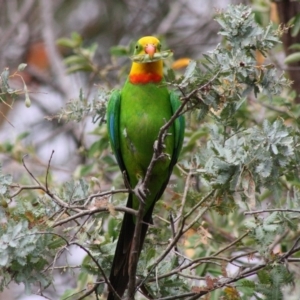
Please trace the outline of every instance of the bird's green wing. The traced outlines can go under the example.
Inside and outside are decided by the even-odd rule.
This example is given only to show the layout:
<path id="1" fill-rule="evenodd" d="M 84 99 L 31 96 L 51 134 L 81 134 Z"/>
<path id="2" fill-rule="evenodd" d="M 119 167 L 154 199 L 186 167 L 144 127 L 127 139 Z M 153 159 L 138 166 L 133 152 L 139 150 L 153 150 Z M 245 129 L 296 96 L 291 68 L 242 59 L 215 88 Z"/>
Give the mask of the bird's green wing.
<path id="1" fill-rule="evenodd" d="M 122 173 L 127 170 L 126 169 L 123 160 L 120 147 L 120 138 L 119 134 L 120 124 L 119 126 L 120 120 L 120 114 L 121 98 L 121 94 L 119 90 L 115 90 L 112 94 L 109 100 L 107 110 L 107 125 L 111 146 L 117 160 L 119 166 L 122 172 Z"/>
<path id="2" fill-rule="evenodd" d="M 182 115 L 177 118 L 176 119 L 173 124 L 174 128 L 174 141 L 173 152 L 170 163 L 169 169 L 169 173 L 167 178 L 163 183 L 160 190 L 156 195 L 154 200 L 145 217 L 150 219 L 155 203 L 159 200 L 163 193 L 168 183 L 174 167 L 176 164 L 178 160 L 181 150 L 183 144 L 185 127 L 185 119 Z M 180 107 L 181 103 L 178 96 L 172 91 L 170 93 L 170 100 L 172 111 L 172 115 L 176 112 L 179 107 Z M 148 217 L 146 216 L 150 214 Z"/>

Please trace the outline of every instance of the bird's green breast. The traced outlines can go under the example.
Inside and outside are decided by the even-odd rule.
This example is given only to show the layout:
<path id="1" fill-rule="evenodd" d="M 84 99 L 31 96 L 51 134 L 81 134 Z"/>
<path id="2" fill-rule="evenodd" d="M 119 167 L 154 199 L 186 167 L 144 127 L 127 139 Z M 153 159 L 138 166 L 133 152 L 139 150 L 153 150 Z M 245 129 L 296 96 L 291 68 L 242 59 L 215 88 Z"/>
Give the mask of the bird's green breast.
<path id="1" fill-rule="evenodd" d="M 139 179 L 145 176 L 146 171 L 153 155 L 153 147 L 155 140 L 157 140 L 160 128 L 172 117 L 172 111 L 169 92 L 166 87 L 154 83 L 135 85 L 127 81 L 121 92 L 120 123 L 120 146 L 125 166 L 129 175 L 130 183 L 134 187 Z M 164 152 L 168 155 L 156 164 L 152 173 L 153 181 L 160 183 L 160 180 L 164 181 L 168 178 L 169 174 L 168 170 L 170 162 L 170 157 L 173 153 L 174 143 L 174 129 L 171 127 L 165 141 L 165 147 Z M 149 189 L 154 196 L 156 192 L 152 190 L 157 188 L 149 186 Z M 159 183 L 157 189 L 160 189 L 161 185 Z"/>

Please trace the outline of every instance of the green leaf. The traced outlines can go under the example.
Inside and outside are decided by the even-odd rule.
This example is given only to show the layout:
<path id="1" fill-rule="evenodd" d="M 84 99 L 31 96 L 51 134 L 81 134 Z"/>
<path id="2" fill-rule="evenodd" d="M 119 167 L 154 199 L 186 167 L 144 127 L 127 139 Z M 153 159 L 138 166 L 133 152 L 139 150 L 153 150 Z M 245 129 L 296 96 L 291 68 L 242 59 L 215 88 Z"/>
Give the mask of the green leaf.
<path id="1" fill-rule="evenodd" d="M 129 49 L 127 47 L 121 46 L 114 46 L 110 48 L 110 54 L 114 56 L 128 56 L 129 54 Z"/>
<path id="2" fill-rule="evenodd" d="M 265 237 L 265 232 L 264 232 L 262 227 L 260 226 L 256 228 L 255 231 L 255 237 L 258 241 L 262 242 Z"/>
<path id="3" fill-rule="evenodd" d="M 129 58 L 134 62 L 141 63 L 146 63 L 153 62 L 166 59 L 173 56 L 173 52 L 170 50 L 164 50 L 166 51 L 158 52 L 154 53 L 153 57 L 150 57 L 149 54 L 144 54 L 134 55 Z"/>
<path id="4" fill-rule="evenodd" d="M 49 249 L 57 249 L 65 245 L 67 243 L 64 240 L 59 237 L 55 237 L 52 242 L 51 241 L 48 245 Z"/>
<path id="5" fill-rule="evenodd" d="M 284 61 L 285 64 L 290 64 L 295 63 L 300 61 L 300 52 L 296 52 L 294 53 L 293 53 L 287 56 Z"/>
<path id="6" fill-rule="evenodd" d="M 79 55 L 71 55 L 69 56 L 64 59 L 64 63 L 67 65 L 72 65 L 77 64 L 75 65 L 80 65 L 84 66 L 88 62 L 86 58 Z"/>
<path id="7" fill-rule="evenodd" d="M 264 223 L 267 224 L 269 224 L 274 223 L 277 218 L 278 214 L 278 212 L 274 212 L 272 213 L 268 216 L 268 217 L 264 219 Z"/>
<path id="8" fill-rule="evenodd" d="M 68 48 L 72 48 L 72 49 L 77 47 L 78 45 L 78 43 L 68 38 L 60 38 L 56 40 L 56 44 L 60 46 L 63 46 Z"/>
<path id="9" fill-rule="evenodd" d="M 56 44 L 62 46 L 74 49 L 80 47 L 82 44 L 82 38 L 78 33 L 74 32 L 71 34 L 71 38 L 61 38 L 56 41 Z"/>
<path id="10" fill-rule="evenodd" d="M 9 261 L 9 257 L 8 252 L 4 251 L 6 252 L 1 251 L 0 260 L 0 266 L 4 266 L 3 267 L 7 265 Z"/>
<path id="11" fill-rule="evenodd" d="M 25 63 L 21 63 L 18 67 L 18 71 L 24 71 L 25 67 L 26 69 L 27 64 Z"/>
<path id="12" fill-rule="evenodd" d="M 186 69 L 184 75 L 182 82 L 183 83 L 184 83 L 188 82 L 193 75 L 195 71 L 197 65 L 196 61 L 191 60 L 189 63 L 189 64 Z"/>
<path id="13" fill-rule="evenodd" d="M 268 232 L 274 232 L 278 229 L 278 225 L 272 224 L 265 224 L 264 222 L 263 227 L 263 229 Z"/>
<path id="14" fill-rule="evenodd" d="M 175 73 L 173 70 L 174 69 L 168 69 L 167 72 L 166 79 L 168 82 L 172 82 L 175 81 L 176 78 Z"/>
<path id="15" fill-rule="evenodd" d="M 270 176 L 272 168 L 273 165 L 271 160 L 269 158 L 268 160 L 262 161 L 260 162 L 256 168 L 256 172 L 260 174 L 261 176 L 265 178 L 269 176 Z"/>
<path id="16" fill-rule="evenodd" d="M 300 29 L 300 13 L 298 13 L 297 15 L 296 13 L 296 16 L 294 16 L 293 20 L 292 24 L 293 22 L 293 27 L 291 29 L 291 35 L 292 37 L 296 37 L 299 33 Z"/>
<path id="17" fill-rule="evenodd" d="M 78 166 L 77 170 L 74 172 L 77 174 L 81 177 L 83 176 L 87 176 L 91 172 L 94 167 L 94 165 L 92 164 L 85 164 L 87 165 L 82 165 Z"/>
<path id="18" fill-rule="evenodd" d="M 250 229 L 253 229 L 257 227 L 257 225 L 254 220 L 246 220 L 244 223 L 245 226 Z"/>
<path id="19" fill-rule="evenodd" d="M 289 49 L 294 50 L 300 50 L 300 43 L 296 43 L 292 44 L 289 48 Z"/>
<path id="20" fill-rule="evenodd" d="M 81 64 L 75 65 L 71 65 L 71 66 L 67 68 L 67 73 L 70 74 L 75 73 L 81 71 L 85 72 L 89 72 L 93 71 L 92 66 L 89 65 L 85 63 Z"/>
<path id="21" fill-rule="evenodd" d="M 102 138 L 92 144 L 92 145 L 88 151 L 88 156 L 91 157 L 97 157 L 101 156 L 102 152 L 106 149 L 108 148 L 108 139 L 106 138 Z"/>
<path id="22" fill-rule="evenodd" d="M 30 135 L 30 132 L 28 131 L 26 131 L 22 133 L 17 136 L 16 141 L 20 141 L 26 138 Z"/>
<path id="23" fill-rule="evenodd" d="M 265 270 L 261 270 L 257 272 L 258 277 L 260 282 L 263 284 L 269 284 L 270 282 L 270 277 L 267 271 Z"/>

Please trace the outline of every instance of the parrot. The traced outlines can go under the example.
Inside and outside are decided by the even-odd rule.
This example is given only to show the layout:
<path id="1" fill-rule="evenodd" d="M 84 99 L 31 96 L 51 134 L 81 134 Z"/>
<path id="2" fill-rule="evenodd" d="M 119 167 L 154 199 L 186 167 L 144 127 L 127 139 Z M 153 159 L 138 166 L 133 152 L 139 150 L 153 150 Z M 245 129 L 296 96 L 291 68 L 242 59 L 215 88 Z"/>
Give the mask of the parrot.
<path id="1" fill-rule="evenodd" d="M 172 117 L 181 104 L 178 95 L 173 91 L 169 91 L 164 83 L 163 72 L 163 59 L 169 56 L 168 51 L 162 51 L 160 40 L 153 36 L 146 36 L 139 39 L 136 44 L 130 73 L 122 89 L 113 91 L 107 104 L 107 126 L 110 143 L 120 169 L 127 180 L 131 188 L 136 187 L 145 176 L 153 155 L 155 142 L 158 138 L 160 128 Z M 155 204 L 161 197 L 167 185 L 173 169 L 177 161 L 183 144 L 185 125 L 185 118 L 180 114 L 169 128 L 163 146 L 163 157 L 156 162 L 150 176 L 144 198 L 145 208 L 142 225 L 138 254 L 140 255 L 148 228 L 149 224 L 152 224 L 152 215 Z M 112 286 L 120 298 L 124 295 L 129 281 L 129 272 L 130 252 L 136 224 L 136 217 L 128 213 L 124 213 L 123 219 L 112 265 L 109 279 Z M 129 193 L 126 206 L 138 210 L 141 199 L 133 193 Z M 109 292 L 107 300 L 117 299 L 111 290 Z"/>

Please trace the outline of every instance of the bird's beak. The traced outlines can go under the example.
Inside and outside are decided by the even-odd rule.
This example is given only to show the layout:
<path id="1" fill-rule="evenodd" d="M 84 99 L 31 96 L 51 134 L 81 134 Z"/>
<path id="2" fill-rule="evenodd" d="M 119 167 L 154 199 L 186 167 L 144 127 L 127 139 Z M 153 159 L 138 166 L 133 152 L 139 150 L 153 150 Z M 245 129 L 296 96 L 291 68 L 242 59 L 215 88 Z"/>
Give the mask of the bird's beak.
<path id="1" fill-rule="evenodd" d="M 156 53 L 156 46 L 152 44 L 147 44 L 145 48 L 144 47 L 144 52 L 145 50 L 146 54 L 150 55 L 149 56 L 151 60 L 154 56 L 155 51 Z"/>

